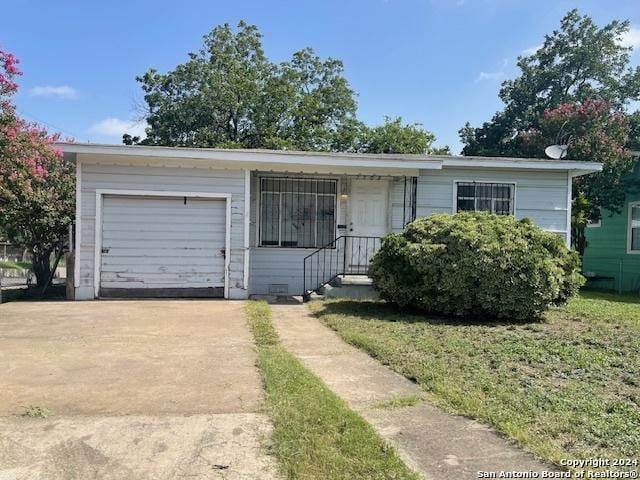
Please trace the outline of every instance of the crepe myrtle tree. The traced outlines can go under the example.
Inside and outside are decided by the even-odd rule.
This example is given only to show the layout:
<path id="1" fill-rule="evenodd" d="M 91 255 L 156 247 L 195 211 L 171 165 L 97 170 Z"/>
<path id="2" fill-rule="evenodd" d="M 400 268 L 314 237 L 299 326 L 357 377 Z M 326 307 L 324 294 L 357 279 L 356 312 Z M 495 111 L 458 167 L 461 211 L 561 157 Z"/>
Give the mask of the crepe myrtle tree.
<path id="1" fill-rule="evenodd" d="M 38 289 L 45 289 L 52 277 L 51 255 L 55 253 L 55 267 L 63 255 L 69 226 L 74 217 L 75 183 L 72 165 L 64 161 L 62 152 L 53 146 L 59 136 L 48 134 L 43 128 L 25 121 L 17 116 L 14 105 L 9 98 L 19 90 L 14 78 L 21 74 L 17 66 L 18 61 L 13 54 L 0 50 L 0 225 L 10 241 L 29 250 L 32 256 L 33 267 Z"/>

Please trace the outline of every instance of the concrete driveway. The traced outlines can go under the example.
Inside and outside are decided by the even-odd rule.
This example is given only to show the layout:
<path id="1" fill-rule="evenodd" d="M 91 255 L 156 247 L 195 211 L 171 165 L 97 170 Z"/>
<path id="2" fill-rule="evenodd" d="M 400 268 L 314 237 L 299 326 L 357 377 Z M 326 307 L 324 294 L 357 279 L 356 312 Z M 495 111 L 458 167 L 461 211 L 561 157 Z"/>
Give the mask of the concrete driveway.
<path id="1" fill-rule="evenodd" d="M 105 302 L 77 302 L 11 303 L 0 306 L 0 479 L 45 478 L 155 479 L 174 478 L 272 478 L 274 470 L 274 460 L 265 453 L 265 442 L 270 432 L 270 423 L 259 411 L 262 400 L 262 389 L 251 336 L 246 321 L 242 302 L 220 301 L 109 301 Z M 46 419 L 22 416 L 28 407 L 38 407 L 52 413 Z"/>

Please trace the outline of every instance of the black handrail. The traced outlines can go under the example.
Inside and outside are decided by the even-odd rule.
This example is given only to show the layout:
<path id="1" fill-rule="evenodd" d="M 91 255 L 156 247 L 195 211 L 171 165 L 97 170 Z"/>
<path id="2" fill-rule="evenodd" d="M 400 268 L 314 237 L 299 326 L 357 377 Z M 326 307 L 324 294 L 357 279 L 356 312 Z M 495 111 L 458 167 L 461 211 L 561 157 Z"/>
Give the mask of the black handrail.
<path id="1" fill-rule="evenodd" d="M 342 235 L 303 258 L 303 296 L 306 301 L 312 293 L 316 292 L 339 276 L 344 275 L 367 275 L 371 258 L 381 246 L 381 237 Z"/>

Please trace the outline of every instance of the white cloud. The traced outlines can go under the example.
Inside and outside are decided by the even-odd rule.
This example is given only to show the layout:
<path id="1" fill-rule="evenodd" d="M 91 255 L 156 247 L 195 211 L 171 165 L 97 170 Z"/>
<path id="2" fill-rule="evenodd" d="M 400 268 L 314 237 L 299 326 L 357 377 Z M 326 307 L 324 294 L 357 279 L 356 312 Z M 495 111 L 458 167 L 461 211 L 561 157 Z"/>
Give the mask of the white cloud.
<path id="1" fill-rule="evenodd" d="M 543 47 L 543 46 L 544 45 L 541 44 L 525 49 L 521 51 L 521 55 L 526 56 L 530 56 L 537 52 L 537 51 Z"/>
<path id="2" fill-rule="evenodd" d="M 145 129 L 147 126 L 146 122 L 142 121 L 142 122 L 129 121 L 111 117 L 102 120 L 89 127 L 88 132 L 95 134 L 102 135 L 106 137 L 115 137 L 120 138 L 125 133 L 135 136 L 145 137 Z"/>
<path id="3" fill-rule="evenodd" d="M 476 83 L 481 81 L 488 80 L 497 80 L 505 76 L 505 70 L 508 64 L 508 59 L 504 58 L 502 61 L 502 65 L 500 70 L 493 71 L 489 72 L 481 71 L 475 81 Z"/>
<path id="4" fill-rule="evenodd" d="M 75 89 L 68 85 L 56 86 L 46 85 L 48 86 L 35 86 L 28 91 L 31 96 L 56 97 L 67 99 L 74 99 L 78 98 L 78 93 Z"/>
<path id="5" fill-rule="evenodd" d="M 505 75 L 503 71 L 490 72 L 486 72 L 482 71 L 484 72 L 480 72 L 475 82 L 479 82 L 485 80 L 496 80 L 501 78 Z"/>
<path id="6" fill-rule="evenodd" d="M 640 48 L 640 28 L 632 27 L 620 37 L 620 43 L 626 47 L 630 47 L 634 50 Z"/>

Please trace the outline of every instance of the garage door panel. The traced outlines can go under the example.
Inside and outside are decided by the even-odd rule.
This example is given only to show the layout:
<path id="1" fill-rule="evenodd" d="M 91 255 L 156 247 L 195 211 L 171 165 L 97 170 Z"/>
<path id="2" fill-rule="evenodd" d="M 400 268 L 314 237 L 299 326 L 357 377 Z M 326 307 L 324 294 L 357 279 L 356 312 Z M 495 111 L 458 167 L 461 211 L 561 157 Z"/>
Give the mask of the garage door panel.
<path id="1" fill-rule="evenodd" d="M 177 255 L 181 258 L 187 257 L 206 258 L 218 258 L 223 259 L 224 255 L 220 250 L 213 252 L 211 246 L 205 248 L 199 247 L 189 247 L 173 248 L 169 247 L 161 248 L 152 248 L 147 246 L 142 248 L 113 247 L 109 247 L 109 256 L 118 257 L 130 257 L 153 258 L 160 259 Z"/>
<path id="2" fill-rule="evenodd" d="M 223 286 L 224 279 L 214 274 L 201 273 L 195 274 L 191 272 L 182 274 L 178 273 L 127 273 L 105 272 L 102 278 L 102 283 L 105 288 L 113 288 L 122 287 L 122 282 L 126 282 L 128 286 L 133 288 L 149 286 L 151 280 L 155 286 L 163 286 L 173 288 L 181 288 L 187 281 L 191 288 L 204 288 L 214 286 Z"/>
<path id="3" fill-rule="evenodd" d="M 133 272 L 144 273 L 162 273 L 168 270 L 167 266 L 139 264 L 134 267 L 131 265 L 115 264 L 105 263 L 102 270 L 103 274 L 110 273 L 129 273 Z M 188 273 L 205 274 L 216 274 L 220 271 L 216 268 L 215 270 L 209 265 L 200 263 L 193 265 L 188 265 L 184 264 L 178 265 L 172 265 L 170 271 L 176 274 Z"/>
<path id="4" fill-rule="evenodd" d="M 185 290 L 213 289 L 217 292 L 224 286 L 226 209 L 226 201 L 217 199 L 192 199 L 156 197 L 105 196 L 103 200 L 101 269 L 100 282 L 101 293 L 130 291 L 136 296 L 144 292 L 166 295 L 168 291 L 181 290 L 177 295 L 183 294 Z"/>
<path id="5" fill-rule="evenodd" d="M 164 249 L 171 248 L 175 244 L 175 240 L 180 240 L 179 236 L 176 238 L 165 238 L 164 235 L 159 238 L 145 240 L 145 244 L 148 249 Z M 119 248 L 131 248 L 131 239 L 119 238 L 106 238 L 106 235 L 105 238 L 112 249 Z M 204 249 L 208 250 L 212 248 L 210 237 L 205 239 L 199 240 L 189 239 L 189 243 L 187 248 L 194 249 Z M 224 239 L 220 239 L 221 242 L 224 242 Z"/>
<path id="6" fill-rule="evenodd" d="M 187 265 L 185 266 L 201 265 L 207 263 L 211 264 L 211 257 L 188 257 L 184 258 L 162 257 L 126 257 L 105 259 L 103 254 L 102 265 L 116 265 L 134 268 L 139 265 L 150 265 L 156 267 L 170 267 L 176 265 Z"/>
<path id="7" fill-rule="evenodd" d="M 138 240 L 140 237 L 140 232 L 129 230 L 111 230 L 107 231 L 103 231 L 103 243 L 105 240 L 126 242 L 132 240 Z M 184 241 L 184 236 L 183 231 L 177 230 L 178 231 L 171 232 L 163 231 L 161 235 L 153 235 L 152 238 L 148 238 L 144 241 Z M 211 232 L 199 232 L 189 231 L 189 241 L 192 242 L 194 241 L 211 243 Z M 115 245 L 117 244 L 109 243 Z"/>
<path id="8" fill-rule="evenodd" d="M 189 232 L 202 233 L 210 234 L 223 239 L 224 233 L 220 235 L 219 230 L 224 228 L 224 223 L 219 224 L 207 223 L 204 221 L 200 224 L 196 219 L 192 222 L 171 223 L 171 222 L 164 223 L 165 219 L 159 218 L 154 221 L 147 219 L 128 222 L 116 221 L 111 221 L 107 218 L 103 218 L 103 228 L 106 233 L 111 232 L 139 232 L 138 238 L 158 238 L 162 232 L 184 232 L 185 228 L 189 228 Z M 189 240 L 184 235 L 180 239 Z"/>

